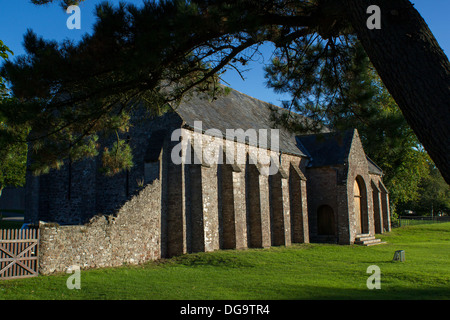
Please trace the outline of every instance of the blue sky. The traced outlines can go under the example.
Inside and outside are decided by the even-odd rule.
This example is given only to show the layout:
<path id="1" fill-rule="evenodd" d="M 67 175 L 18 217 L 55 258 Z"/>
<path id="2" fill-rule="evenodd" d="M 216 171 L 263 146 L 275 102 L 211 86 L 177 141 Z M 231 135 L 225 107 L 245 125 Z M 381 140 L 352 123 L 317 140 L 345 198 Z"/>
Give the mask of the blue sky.
<path id="1" fill-rule="evenodd" d="M 81 30 L 69 30 L 66 26 L 66 22 L 69 15 L 57 4 L 38 6 L 32 5 L 30 0 L 0 0 L 0 39 L 14 52 L 16 56 L 24 53 L 22 44 L 24 32 L 29 28 L 46 39 L 62 40 L 67 38 L 77 40 L 84 34 L 91 32 L 94 21 L 93 12 L 96 5 L 103 0 L 87 0 L 80 5 L 81 13 Z M 270 54 L 265 54 L 256 62 L 252 63 L 247 67 L 251 70 L 244 74 L 245 80 L 241 79 L 237 73 L 233 71 L 228 72 L 224 78 L 232 88 L 259 99 L 279 105 L 284 96 L 274 94 L 271 89 L 265 87 L 264 81 L 263 65 L 270 62 Z M 416 8 L 428 24 L 435 37 L 448 56 L 450 52 L 450 0 L 412 0 Z M 126 0 L 130 3 L 141 4 L 143 0 Z M 268 53 L 271 51 L 266 48 L 263 52 Z M 115 0 L 110 3 L 119 3 Z"/>

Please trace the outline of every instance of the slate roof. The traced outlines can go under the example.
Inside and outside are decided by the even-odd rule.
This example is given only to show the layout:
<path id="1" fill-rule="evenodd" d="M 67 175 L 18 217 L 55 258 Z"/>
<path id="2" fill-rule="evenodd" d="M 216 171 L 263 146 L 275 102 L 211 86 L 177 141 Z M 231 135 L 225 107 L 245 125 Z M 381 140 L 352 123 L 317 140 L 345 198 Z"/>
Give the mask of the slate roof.
<path id="1" fill-rule="evenodd" d="M 258 129 L 274 129 L 274 124 L 271 119 L 272 109 L 278 110 L 283 113 L 284 109 L 275 106 L 232 89 L 230 93 L 213 101 L 206 98 L 194 97 L 181 103 L 174 111 L 184 120 L 184 126 L 193 130 L 199 130 L 218 129 L 225 138 L 231 139 L 236 137 L 226 137 L 226 129 L 244 129 L 242 130 L 255 129 L 258 133 Z M 343 164 L 347 159 L 353 139 L 354 129 L 350 129 L 342 132 L 329 132 L 328 128 L 324 127 L 323 132 L 317 134 L 297 135 L 283 128 L 279 128 L 279 151 L 291 154 L 310 158 L 310 167 L 316 167 Z M 369 172 L 382 175 L 382 171 L 372 160 L 368 159 Z M 260 146 L 271 150 L 270 132 L 268 130 L 267 145 L 264 144 Z M 195 126 L 195 121 L 201 121 L 201 128 Z M 307 121 L 307 118 L 296 114 L 303 121 Z M 252 145 L 252 141 L 245 140 Z"/>
<path id="2" fill-rule="evenodd" d="M 326 133 L 297 136 L 299 146 L 310 158 L 310 162 L 309 167 L 316 167 L 336 165 L 343 164 L 347 159 L 353 139 L 355 129 L 351 129 L 341 132 L 332 132 Z M 369 173 L 376 174 L 382 176 L 383 172 L 370 158 L 366 156 L 368 164 L 368 169 Z"/>
<path id="3" fill-rule="evenodd" d="M 368 157 L 366 155 L 366 157 L 368 161 L 368 167 L 369 173 L 376 174 L 382 176 L 383 176 L 383 172 L 381 168 L 377 166 L 375 162 Z"/>
<path id="4" fill-rule="evenodd" d="M 271 121 L 271 104 L 251 97 L 232 89 L 230 93 L 213 101 L 196 97 L 182 103 L 175 110 L 185 122 L 185 126 L 191 129 L 201 129 L 194 126 L 194 121 L 202 121 L 202 130 L 217 129 L 226 137 L 226 129 L 242 129 L 245 131 L 249 129 L 255 129 L 258 134 L 258 129 L 270 129 L 274 128 L 273 121 Z M 297 146 L 295 134 L 290 132 L 283 128 L 279 128 L 280 137 L 279 138 L 279 150 L 283 152 L 300 156 L 307 156 Z M 263 144 L 261 147 L 271 149 L 271 136 L 270 131 L 267 131 L 267 146 Z M 246 142 L 250 144 L 255 144 L 247 140 Z M 281 111 L 281 108 L 275 107 Z"/>
<path id="5" fill-rule="evenodd" d="M 343 132 L 334 132 L 297 136 L 300 148 L 310 156 L 310 167 L 316 167 L 327 166 L 331 165 L 342 164 L 346 161 L 352 142 L 354 130 L 347 130 Z"/>

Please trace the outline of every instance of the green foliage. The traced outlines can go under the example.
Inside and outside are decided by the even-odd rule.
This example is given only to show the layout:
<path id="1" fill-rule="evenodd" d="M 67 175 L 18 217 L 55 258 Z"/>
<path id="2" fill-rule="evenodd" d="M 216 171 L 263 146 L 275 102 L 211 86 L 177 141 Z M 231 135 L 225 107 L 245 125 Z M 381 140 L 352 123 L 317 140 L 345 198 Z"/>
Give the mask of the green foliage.
<path id="1" fill-rule="evenodd" d="M 0 77 L 0 196 L 2 189 L 6 186 L 23 186 L 25 182 L 26 165 L 27 157 L 27 144 L 24 142 L 29 131 L 27 127 L 19 127 L 11 125 L 7 116 L 1 112 L 3 106 L 16 99 L 11 97 L 2 77 Z M 0 58 L 4 59 L 8 59 L 8 53 L 13 54 L 5 44 L 0 39 Z"/>
<path id="2" fill-rule="evenodd" d="M 31 160 L 33 171 L 37 174 L 47 172 L 52 168 L 59 168 L 65 159 L 70 158 L 74 161 L 97 155 L 101 147 L 96 141 L 117 131 L 125 131 L 134 109 L 146 107 L 149 115 L 158 115 L 176 106 L 183 97 L 196 91 L 209 94 L 213 97 L 222 93 L 210 60 L 206 61 L 207 51 L 199 58 L 200 52 L 192 47 L 186 24 L 199 28 L 198 13 L 190 4 L 178 1 L 148 2 L 141 8 L 121 3 L 116 7 L 106 3 L 98 4 L 96 12 L 98 20 L 94 27 L 94 35 L 85 35 L 78 45 L 66 40 L 60 44 L 53 41 L 46 41 L 29 30 L 24 37 L 24 45 L 27 55 L 19 57 L 14 61 L 6 61 L 0 72 L 10 84 L 12 92 L 17 99 L 2 104 L 0 111 L 13 126 L 33 128 L 26 140 L 32 144 Z M 127 149 L 118 146 L 114 157 L 118 160 L 119 152 Z M 111 168 L 111 172 L 121 171 L 123 166 Z M 109 164 L 120 164 L 116 161 L 103 161 Z M 172 35 L 172 28 L 180 31 Z M 50 1 L 35 1 L 39 4 Z"/>
<path id="3" fill-rule="evenodd" d="M 357 41 L 355 37 L 350 35 L 328 40 L 321 39 L 317 35 L 314 34 L 294 40 L 290 46 L 278 48 L 272 63 L 265 68 L 267 82 L 267 86 L 279 93 L 289 94 L 292 100 L 283 102 L 284 108 L 295 113 L 299 113 L 313 121 L 307 123 L 300 121 L 298 117 L 291 116 L 277 119 L 285 126 L 290 127 L 298 132 L 304 133 L 321 129 L 317 124 L 333 125 L 337 118 L 345 118 L 349 115 L 356 114 L 360 102 L 369 100 L 373 94 L 374 89 L 366 84 L 365 74 L 361 72 L 367 65 L 369 61 L 364 51 Z"/>
<path id="4" fill-rule="evenodd" d="M 2 40 L 0 40 L 0 58 L 4 59 L 8 59 L 8 53 L 11 54 L 13 54 L 13 52 L 4 44 Z"/>
<path id="5" fill-rule="evenodd" d="M 122 171 L 131 169 L 133 165 L 132 156 L 132 151 L 130 145 L 126 141 L 122 140 L 117 140 L 113 145 L 111 149 L 105 148 L 102 157 L 103 168 L 102 170 L 106 176 L 112 176 Z"/>
<path id="6" fill-rule="evenodd" d="M 90 35 L 85 35 L 79 43 L 46 41 L 30 30 L 24 36 L 26 55 L 5 63 L 0 72 L 10 84 L 14 96 L 19 99 L 3 107 L 0 111 L 8 117 L 10 124 L 18 127 L 25 126 L 33 129 L 27 140 L 35 144 L 32 160 L 38 171 L 47 171 L 52 167 L 58 167 L 70 154 L 95 155 L 93 147 L 101 147 L 90 142 L 119 130 L 128 125 L 115 119 L 116 115 L 130 115 L 143 101 L 150 114 L 158 114 L 176 106 L 183 99 L 196 92 L 205 93 L 213 98 L 222 93 L 219 81 L 221 74 L 230 69 L 243 72 L 248 62 L 259 58 L 259 46 L 268 41 L 276 46 L 272 63 L 266 70 L 268 85 L 279 92 L 291 93 L 292 99 L 284 104 L 288 110 L 301 113 L 312 120 L 299 122 L 287 112 L 275 120 L 295 131 L 318 131 L 324 123 L 338 128 L 351 126 L 359 128 L 368 154 L 386 171 L 386 177 L 399 192 L 392 197 L 402 202 L 415 197 L 420 168 L 411 168 L 412 162 L 423 163 L 421 155 L 412 149 L 411 144 L 418 144 L 397 109 L 391 110 L 390 103 L 383 96 L 385 90 L 379 81 L 374 80 L 374 73 L 365 52 L 359 44 L 342 1 L 316 0 L 289 1 L 275 0 L 196 0 L 190 1 L 170 0 L 160 1 L 144 1 L 141 7 L 123 3 L 114 6 L 104 1 L 96 7 L 97 20 Z M 32 0 L 36 4 L 56 2 L 66 5 L 78 2 L 74 0 Z M 367 123 L 368 131 L 354 122 Z M 89 151 L 84 147 L 87 140 L 90 146 Z M 378 110 L 381 104 L 385 110 Z M 410 192 L 403 192 L 410 186 Z"/>
<path id="7" fill-rule="evenodd" d="M 416 201 L 411 200 L 401 204 L 400 210 L 411 210 L 420 215 L 432 215 L 437 216 L 444 213 L 450 214 L 450 186 L 445 181 L 437 168 L 436 168 L 431 160 L 429 160 L 427 168 L 429 173 L 421 179 L 418 188 L 418 195 Z"/>
<path id="8" fill-rule="evenodd" d="M 23 186 L 25 182 L 26 165 L 27 157 L 27 144 L 23 142 L 15 142 L 17 143 L 5 142 L 0 136 L 0 191 L 6 186 Z M 25 138 L 28 130 L 22 130 L 22 137 Z M 5 124 L 0 123 L 1 128 Z M 3 129 L 0 128 L 0 133 Z"/>
<path id="9" fill-rule="evenodd" d="M 5 60 L 9 58 L 8 52 L 9 54 L 13 54 L 13 53 L 0 39 L 0 58 Z M 0 75 L 0 99 L 3 100 L 3 99 L 8 97 L 8 90 L 4 82 L 4 80 Z M 0 115 L 0 122 L 1 120 L 1 113 Z"/>

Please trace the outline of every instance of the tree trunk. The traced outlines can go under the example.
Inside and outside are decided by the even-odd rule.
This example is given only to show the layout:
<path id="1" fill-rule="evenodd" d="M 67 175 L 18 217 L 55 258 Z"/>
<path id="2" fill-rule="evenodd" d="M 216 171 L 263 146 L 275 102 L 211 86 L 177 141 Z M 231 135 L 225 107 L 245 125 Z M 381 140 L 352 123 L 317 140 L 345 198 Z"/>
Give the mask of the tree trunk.
<path id="1" fill-rule="evenodd" d="M 351 23 L 359 39 L 382 80 L 400 108 L 405 118 L 440 171 L 446 182 L 450 185 L 450 62 L 431 32 L 422 17 L 408 0 L 344 0 Z M 381 29 L 370 30 L 366 23 L 371 14 L 366 12 L 369 5 L 377 5 L 381 10 Z"/>

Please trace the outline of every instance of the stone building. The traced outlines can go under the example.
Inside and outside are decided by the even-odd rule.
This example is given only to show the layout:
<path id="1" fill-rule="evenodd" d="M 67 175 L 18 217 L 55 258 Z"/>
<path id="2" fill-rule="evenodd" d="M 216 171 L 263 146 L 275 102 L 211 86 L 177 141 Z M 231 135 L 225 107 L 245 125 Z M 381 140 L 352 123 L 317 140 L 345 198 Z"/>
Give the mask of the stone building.
<path id="1" fill-rule="evenodd" d="M 382 171 L 365 154 L 356 129 L 334 134 L 324 128 L 323 133 L 299 136 L 282 129 L 274 130 L 271 118 L 271 105 L 232 90 L 229 94 L 212 102 L 205 99 L 194 98 L 182 104 L 175 110 L 159 117 L 148 117 L 139 112 L 133 115 L 133 125 L 125 135 L 133 151 L 135 166 L 130 170 L 108 178 L 101 173 L 101 161 L 99 157 L 75 163 L 66 162 L 61 169 L 39 177 L 27 174 L 25 219 L 29 222 L 41 221 L 41 273 L 63 270 L 74 263 L 85 267 L 119 265 L 125 262 L 135 263 L 192 252 L 228 249 L 261 248 L 314 241 L 353 244 L 364 234 L 370 236 L 390 229 L 388 193 L 382 182 Z"/>

